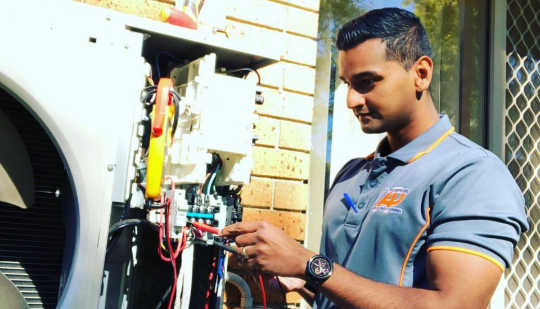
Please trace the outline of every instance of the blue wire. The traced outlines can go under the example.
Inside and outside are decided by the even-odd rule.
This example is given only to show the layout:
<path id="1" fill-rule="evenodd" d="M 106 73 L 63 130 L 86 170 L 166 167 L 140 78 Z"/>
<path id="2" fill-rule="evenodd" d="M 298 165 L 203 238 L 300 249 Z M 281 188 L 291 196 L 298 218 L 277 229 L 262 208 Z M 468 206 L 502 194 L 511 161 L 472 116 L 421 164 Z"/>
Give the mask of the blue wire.
<path id="1" fill-rule="evenodd" d="M 216 287 L 219 287 L 219 283 L 220 284 L 223 277 L 224 256 L 224 250 L 222 249 L 220 249 L 218 253 L 219 254 L 218 265 L 216 273 L 217 274 Z M 220 296 L 216 292 L 216 297 L 215 308 L 218 308 Z"/>
<path id="2" fill-rule="evenodd" d="M 207 196 L 209 194 L 210 194 L 211 189 L 214 185 L 214 183 L 215 179 L 221 168 L 221 163 L 218 163 L 218 165 L 214 173 L 212 174 L 207 186 L 206 191 Z"/>
<path id="3" fill-rule="evenodd" d="M 217 274 L 219 279 L 221 279 L 223 276 L 223 271 L 224 257 L 223 250 L 221 250 L 219 251 L 220 257 L 218 261 L 218 265 Z"/>
<path id="4" fill-rule="evenodd" d="M 212 174 L 209 181 L 206 189 L 206 193 L 207 195 L 210 194 L 210 190 L 212 186 L 212 182 L 213 182 L 217 173 L 217 169 L 216 172 L 212 173 Z"/>

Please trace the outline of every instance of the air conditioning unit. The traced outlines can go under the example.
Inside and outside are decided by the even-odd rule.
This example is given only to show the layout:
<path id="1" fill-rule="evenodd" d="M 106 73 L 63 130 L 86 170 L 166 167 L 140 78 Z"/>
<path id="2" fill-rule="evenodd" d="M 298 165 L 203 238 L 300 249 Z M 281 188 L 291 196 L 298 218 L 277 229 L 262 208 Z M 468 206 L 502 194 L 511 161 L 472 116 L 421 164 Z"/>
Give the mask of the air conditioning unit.
<path id="1" fill-rule="evenodd" d="M 227 68 L 256 67 L 276 61 L 279 57 L 245 49 L 239 51 L 235 44 L 200 35 L 195 31 L 68 1 L 30 1 L 3 1 L 0 5 L 0 27 L 2 35 L 0 53 L 0 295 L 11 295 L 14 304 L 22 297 L 21 308 L 98 308 L 104 287 L 104 263 L 112 210 L 115 204 L 124 208 L 132 191 L 133 158 L 138 146 L 137 133 L 141 107 L 140 96 L 148 74 L 148 62 L 159 69 L 160 54 L 166 53 L 180 59 L 179 66 L 212 53 L 217 54 L 216 66 Z M 228 149 L 230 144 L 214 140 L 207 144 L 238 162 L 251 151 L 241 143 L 240 148 Z M 245 182 L 245 178 L 231 164 L 228 177 L 218 180 L 224 183 Z M 217 77 L 225 85 L 236 84 L 227 77 Z M 213 131 L 212 127 L 203 127 L 202 133 Z M 2 291 L 13 291 L 14 287 L 19 293 L 2 293 Z M 190 175 L 182 174 L 183 179 L 189 179 Z"/>

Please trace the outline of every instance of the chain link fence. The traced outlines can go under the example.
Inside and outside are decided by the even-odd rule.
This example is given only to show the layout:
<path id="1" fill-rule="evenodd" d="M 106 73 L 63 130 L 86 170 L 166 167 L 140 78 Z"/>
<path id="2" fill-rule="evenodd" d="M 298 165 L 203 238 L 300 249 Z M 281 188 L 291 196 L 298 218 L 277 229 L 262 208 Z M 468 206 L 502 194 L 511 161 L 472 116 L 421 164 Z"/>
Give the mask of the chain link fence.
<path id="1" fill-rule="evenodd" d="M 506 273 L 505 308 L 518 309 L 535 309 L 540 308 L 540 97 L 540 0 L 507 0 L 507 35 L 505 127 L 505 160 L 521 189 L 524 195 L 531 229 L 522 238 L 515 251 L 514 265 Z"/>

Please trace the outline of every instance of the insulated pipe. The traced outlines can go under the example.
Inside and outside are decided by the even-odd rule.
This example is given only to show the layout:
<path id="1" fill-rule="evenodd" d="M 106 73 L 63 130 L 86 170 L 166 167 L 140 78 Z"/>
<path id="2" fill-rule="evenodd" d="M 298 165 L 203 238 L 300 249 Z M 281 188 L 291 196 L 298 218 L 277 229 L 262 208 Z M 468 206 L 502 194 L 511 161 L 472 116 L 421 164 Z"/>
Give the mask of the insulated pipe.
<path id="1" fill-rule="evenodd" d="M 236 274 L 228 271 L 225 277 L 226 282 L 230 283 L 234 286 L 240 291 L 241 295 L 240 308 L 253 308 L 253 298 L 251 295 L 251 291 L 249 286 L 245 280 L 240 276 Z"/>

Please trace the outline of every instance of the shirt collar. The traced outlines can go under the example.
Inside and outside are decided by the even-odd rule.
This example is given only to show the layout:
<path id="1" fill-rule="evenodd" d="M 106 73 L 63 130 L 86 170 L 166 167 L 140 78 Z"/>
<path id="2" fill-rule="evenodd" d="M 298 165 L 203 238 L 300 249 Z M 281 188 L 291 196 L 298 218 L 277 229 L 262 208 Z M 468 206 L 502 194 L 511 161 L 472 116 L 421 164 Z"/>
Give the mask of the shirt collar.
<path id="1" fill-rule="evenodd" d="M 412 162 L 433 149 L 443 140 L 454 131 L 454 129 L 449 120 L 448 116 L 444 114 L 441 114 L 439 120 L 426 131 L 407 144 L 392 153 L 388 155 L 388 157 L 400 161 L 405 164 Z M 381 156 L 380 151 L 382 147 L 387 146 L 387 140 L 385 137 L 379 144 L 375 153 L 375 158 L 380 158 Z"/>

